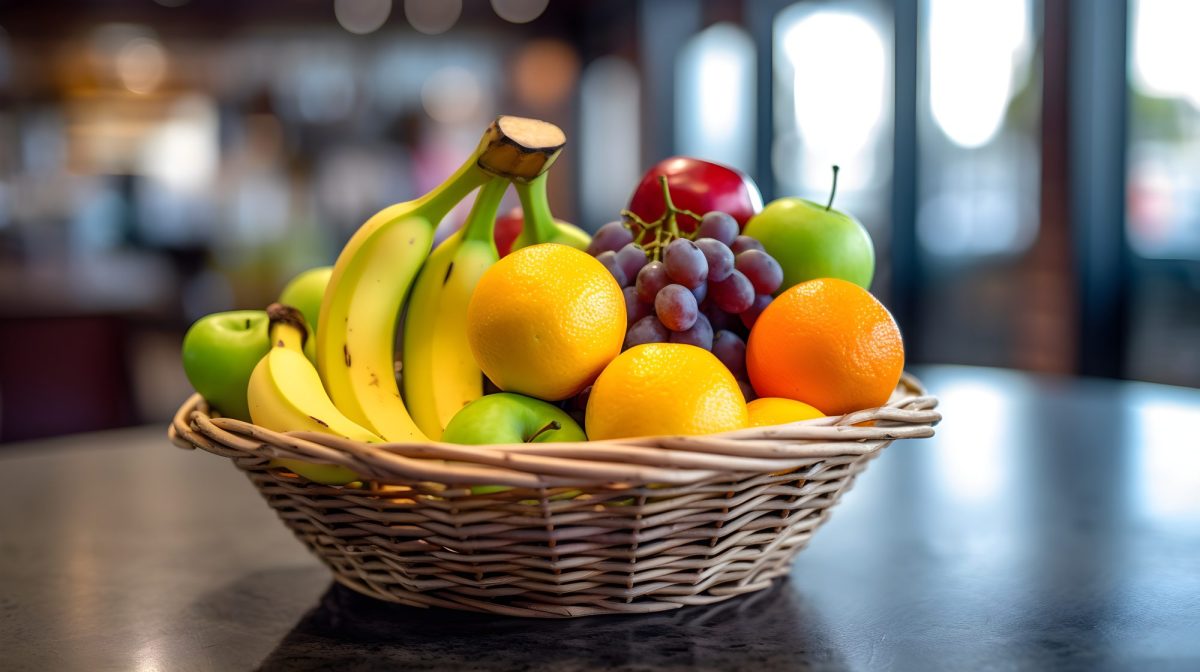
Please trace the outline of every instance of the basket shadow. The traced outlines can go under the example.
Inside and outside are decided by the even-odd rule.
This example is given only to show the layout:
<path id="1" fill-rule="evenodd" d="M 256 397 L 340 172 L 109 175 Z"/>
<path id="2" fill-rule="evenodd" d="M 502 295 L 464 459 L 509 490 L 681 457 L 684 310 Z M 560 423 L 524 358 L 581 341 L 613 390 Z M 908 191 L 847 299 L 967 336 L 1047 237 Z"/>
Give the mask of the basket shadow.
<path id="1" fill-rule="evenodd" d="M 306 614 L 263 661 L 260 670 L 338 669 L 343 672 L 380 668 L 468 670 L 515 669 L 581 670 L 585 669 L 728 670 L 774 667 L 797 669 L 844 668 L 845 663 L 817 614 L 785 578 L 768 589 L 712 605 L 644 615 L 600 616 L 571 619 L 524 619 L 436 609 L 421 609 L 383 602 L 359 594 L 336 583 L 326 591 L 315 608 Z"/>

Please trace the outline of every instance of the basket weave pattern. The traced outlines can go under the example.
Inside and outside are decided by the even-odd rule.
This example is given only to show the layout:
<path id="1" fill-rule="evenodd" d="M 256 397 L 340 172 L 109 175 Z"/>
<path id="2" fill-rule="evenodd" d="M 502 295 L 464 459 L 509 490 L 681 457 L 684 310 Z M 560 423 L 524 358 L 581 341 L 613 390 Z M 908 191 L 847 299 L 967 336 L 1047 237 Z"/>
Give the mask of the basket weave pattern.
<path id="1" fill-rule="evenodd" d="M 917 380 L 906 374 L 888 405 L 843 416 L 701 437 L 657 437 L 577 443 L 462 446 L 447 444 L 363 444 L 321 434 L 273 432 L 238 420 L 211 417 L 198 394 L 182 405 L 169 431 L 173 443 L 233 459 L 285 523 L 332 570 L 337 581 L 361 593 L 392 602 L 531 617 L 568 617 L 615 613 L 641 613 L 716 602 L 766 587 L 784 573 L 865 464 L 895 439 L 929 437 L 939 419 L 936 398 L 927 395 Z M 369 481 L 362 488 L 318 485 L 269 464 L 274 456 L 347 466 Z"/>

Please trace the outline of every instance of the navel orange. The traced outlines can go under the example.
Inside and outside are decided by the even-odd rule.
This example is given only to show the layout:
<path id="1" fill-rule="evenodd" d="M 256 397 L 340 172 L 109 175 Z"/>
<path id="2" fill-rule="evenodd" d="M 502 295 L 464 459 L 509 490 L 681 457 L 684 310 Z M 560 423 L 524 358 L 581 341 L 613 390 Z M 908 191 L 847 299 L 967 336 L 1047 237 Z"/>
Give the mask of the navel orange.
<path id="1" fill-rule="evenodd" d="M 762 397 L 783 397 L 808 403 L 829 416 L 884 405 L 898 383 L 904 364 L 903 344 L 898 327 L 888 310 L 865 289 L 841 279 L 821 278 L 797 284 L 784 292 L 768 305 L 751 330 L 747 346 L 747 369 L 755 392 Z"/>

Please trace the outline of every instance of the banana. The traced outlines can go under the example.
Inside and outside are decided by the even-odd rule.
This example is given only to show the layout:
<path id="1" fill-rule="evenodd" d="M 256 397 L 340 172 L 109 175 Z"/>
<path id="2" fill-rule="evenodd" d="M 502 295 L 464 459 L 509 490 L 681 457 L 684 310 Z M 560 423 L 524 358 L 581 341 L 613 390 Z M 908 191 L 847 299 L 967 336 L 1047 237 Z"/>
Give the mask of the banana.
<path id="1" fill-rule="evenodd" d="M 481 187 L 463 228 L 448 238 L 435 249 L 421 269 L 408 302 L 404 325 L 402 381 L 405 401 L 413 419 L 424 434 L 432 440 L 440 440 L 445 425 L 463 407 L 483 394 L 482 373 L 475 360 L 467 338 L 467 305 L 481 275 L 499 259 L 493 236 L 495 220 L 500 201 L 510 182 L 501 178 L 494 178 Z"/>
<path id="2" fill-rule="evenodd" d="M 413 201 L 391 206 L 370 218 L 351 238 L 336 261 L 321 307 L 317 337 L 317 357 L 319 373 L 334 404 L 349 418 L 389 441 L 428 441 L 408 412 L 396 381 L 394 350 L 398 316 L 418 271 L 430 252 L 434 230 L 442 218 L 469 193 L 492 177 L 525 182 L 543 173 L 557 157 L 566 139 L 561 130 L 550 123 L 502 115 L 487 128 L 476 150 L 454 174 L 433 191 Z"/>
<path id="3" fill-rule="evenodd" d="M 570 246 L 579 249 L 586 249 L 591 240 L 590 235 L 578 227 L 569 223 L 555 220 L 551 212 L 546 191 L 546 173 L 526 183 L 514 183 L 521 204 L 524 220 L 524 227 L 513 242 L 512 251 L 536 244 L 553 242 Z"/>
<path id="4" fill-rule="evenodd" d="M 335 435 L 362 442 L 381 442 L 381 438 L 349 419 L 336 408 L 326 393 L 316 369 L 304 353 L 304 344 L 307 339 L 306 321 L 296 308 L 276 303 L 268 307 L 269 331 L 272 347 L 253 369 L 248 386 L 247 399 L 252 420 L 257 425 L 276 431 L 308 431 Z M 331 485 L 340 485 L 361 479 L 354 472 L 342 466 L 314 464 L 286 458 L 276 458 L 272 464 L 285 467 L 313 481 Z"/>

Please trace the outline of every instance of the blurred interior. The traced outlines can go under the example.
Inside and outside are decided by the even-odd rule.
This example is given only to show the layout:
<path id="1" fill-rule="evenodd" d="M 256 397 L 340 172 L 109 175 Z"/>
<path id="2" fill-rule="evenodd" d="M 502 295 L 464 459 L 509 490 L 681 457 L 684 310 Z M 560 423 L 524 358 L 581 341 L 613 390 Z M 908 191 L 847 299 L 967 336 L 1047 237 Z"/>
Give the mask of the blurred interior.
<path id="1" fill-rule="evenodd" d="M 342 242 L 373 212 L 435 186 L 473 147 L 481 130 L 498 112 L 540 117 L 562 126 L 570 142 L 549 183 L 555 213 L 590 230 L 616 217 L 644 169 L 667 155 L 692 155 L 736 166 L 755 178 L 767 200 L 787 194 L 824 199 L 832 163 L 842 167 L 837 203 L 872 230 L 880 262 L 873 289 L 902 323 L 911 362 L 978 364 L 1052 373 L 1125 378 L 1200 387 L 1200 63 L 1200 3 L 1189 0 L 798 0 L 270 0 L 238 3 L 202 0 L 0 2 L 0 442 L 165 420 L 190 391 L 179 364 L 179 343 L 189 323 L 211 311 L 266 306 L 295 272 L 332 262 Z"/>

